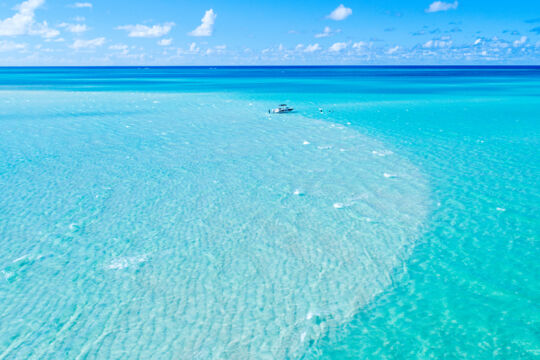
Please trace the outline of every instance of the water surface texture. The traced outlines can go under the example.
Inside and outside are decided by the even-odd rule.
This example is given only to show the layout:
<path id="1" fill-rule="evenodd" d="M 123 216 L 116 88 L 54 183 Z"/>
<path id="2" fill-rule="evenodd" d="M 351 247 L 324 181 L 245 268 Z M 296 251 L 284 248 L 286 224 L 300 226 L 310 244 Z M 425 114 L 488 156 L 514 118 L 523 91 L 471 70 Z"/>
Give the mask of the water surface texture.
<path id="1" fill-rule="evenodd" d="M 459 358 L 534 358 L 540 355 L 540 246 L 540 151 L 540 68 L 281 68 L 2 68 L 0 77 L 0 359 L 109 358 L 256 359 Z M 290 115 L 270 115 L 267 110 L 285 101 L 297 110 Z"/>

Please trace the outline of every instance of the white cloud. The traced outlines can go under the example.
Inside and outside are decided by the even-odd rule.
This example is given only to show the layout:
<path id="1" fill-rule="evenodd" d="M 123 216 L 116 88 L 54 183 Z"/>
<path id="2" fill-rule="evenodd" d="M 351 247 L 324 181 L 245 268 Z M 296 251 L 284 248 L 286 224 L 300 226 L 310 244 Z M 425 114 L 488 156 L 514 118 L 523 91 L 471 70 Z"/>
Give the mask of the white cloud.
<path id="1" fill-rule="evenodd" d="M 29 33 L 31 35 L 38 35 L 43 37 L 44 38 L 48 39 L 53 38 L 59 35 L 60 33 L 59 31 L 55 29 L 49 28 L 47 23 L 45 20 L 43 23 L 39 23 L 35 25 L 36 26 L 32 28 Z"/>
<path id="2" fill-rule="evenodd" d="M 441 1 L 436 1 L 430 4 L 429 8 L 424 11 L 428 13 L 433 13 L 435 12 L 453 10 L 457 9 L 458 5 L 458 1 L 457 0 L 453 2 L 455 3 L 448 3 Z"/>
<path id="3" fill-rule="evenodd" d="M 133 25 L 125 25 L 116 27 L 116 29 L 121 30 L 125 30 L 129 32 L 128 35 L 130 37 L 142 37 L 144 38 L 159 37 L 163 36 L 169 33 L 172 28 L 175 24 L 172 22 L 168 22 L 161 25 L 148 26 L 139 24 Z"/>
<path id="4" fill-rule="evenodd" d="M 34 22 L 34 14 L 35 10 L 43 4 L 45 0 L 28 0 L 18 5 L 13 9 L 18 11 L 13 17 L 0 21 L 0 35 L 6 36 L 10 36 L 21 35 L 28 33 L 30 29 Z"/>
<path id="5" fill-rule="evenodd" d="M 120 51 L 120 52 L 122 55 L 126 55 L 129 53 L 128 46 L 124 44 L 115 44 L 108 47 L 109 50 Z"/>
<path id="6" fill-rule="evenodd" d="M 449 47 L 452 45 L 452 41 L 450 40 L 430 40 L 423 44 L 423 48 L 442 48 Z"/>
<path id="7" fill-rule="evenodd" d="M 522 36 L 519 40 L 515 40 L 513 43 L 514 48 L 515 47 L 518 47 L 526 43 L 528 38 L 526 36 Z"/>
<path id="8" fill-rule="evenodd" d="M 163 46 L 167 46 L 171 45 L 172 41 L 172 38 L 167 38 L 169 39 L 162 39 L 158 41 L 158 45 Z"/>
<path id="9" fill-rule="evenodd" d="M 86 2 L 77 2 L 72 5 L 72 6 L 76 8 L 91 8 L 93 7 L 92 3 Z"/>
<path id="10" fill-rule="evenodd" d="M 51 38 L 59 35 L 59 31 L 54 29 L 49 28 L 47 22 L 39 23 L 35 23 L 35 10 L 44 4 L 45 0 L 27 0 L 15 6 L 14 8 L 17 12 L 13 16 L 0 21 L 0 36 L 36 35 L 46 38 Z"/>
<path id="11" fill-rule="evenodd" d="M 213 9 L 208 9 L 205 13 L 202 19 L 201 20 L 201 25 L 200 25 L 195 29 L 189 33 L 189 35 L 194 36 L 200 37 L 203 36 L 211 36 L 213 31 L 213 27 L 217 16 L 218 15 L 214 13 Z"/>
<path id="12" fill-rule="evenodd" d="M 340 21 L 345 19 L 352 14 L 352 9 L 346 7 L 342 4 L 340 4 L 337 8 L 330 13 L 327 17 L 333 20 Z"/>
<path id="13" fill-rule="evenodd" d="M 391 48 L 387 51 L 387 54 L 391 55 L 398 51 L 399 49 L 400 51 L 400 46 L 396 46 Z"/>
<path id="14" fill-rule="evenodd" d="M 101 38 L 97 38 L 89 40 L 85 40 L 77 39 L 70 47 L 76 50 L 83 49 L 90 49 L 95 48 L 101 46 L 105 43 L 105 38 L 103 37 L 99 37 Z"/>
<path id="15" fill-rule="evenodd" d="M 16 43 L 11 41 L 7 41 L 3 40 L 4 41 L 0 41 L 0 52 L 4 52 L 16 50 L 23 50 L 26 48 L 26 44 Z"/>
<path id="16" fill-rule="evenodd" d="M 474 45 L 478 45 L 482 43 L 483 40 L 480 38 L 478 38 L 474 43 Z"/>
<path id="17" fill-rule="evenodd" d="M 367 53 L 368 48 L 371 48 L 372 44 L 364 41 L 360 41 L 352 44 L 352 48 L 356 51 L 357 54 L 364 53 L 368 54 Z"/>
<path id="18" fill-rule="evenodd" d="M 335 42 L 329 49 L 329 51 L 334 52 L 339 52 L 345 49 L 348 45 L 347 43 L 343 42 Z"/>
<path id="19" fill-rule="evenodd" d="M 332 32 L 331 28 L 328 26 L 326 26 L 323 31 L 324 32 L 315 35 L 315 38 L 321 38 L 330 36 Z"/>
<path id="20" fill-rule="evenodd" d="M 321 50 L 321 48 L 319 44 L 317 43 L 315 44 L 311 44 L 307 46 L 304 50 L 304 52 L 308 53 L 312 53 Z"/>
<path id="21" fill-rule="evenodd" d="M 219 46 L 215 46 L 212 50 L 212 48 L 207 49 L 206 54 L 209 55 L 215 53 L 219 54 L 223 53 L 226 49 L 226 45 L 217 45 Z"/>
<path id="22" fill-rule="evenodd" d="M 357 42 L 352 45 L 352 47 L 356 49 L 360 49 L 366 47 L 368 44 L 366 42 L 360 41 L 361 42 Z"/>
<path id="23" fill-rule="evenodd" d="M 490 43 L 489 45 L 492 47 L 503 49 L 509 48 L 511 45 L 511 44 L 504 40 L 493 39 Z"/>
<path id="24" fill-rule="evenodd" d="M 80 33 L 84 32 L 88 30 L 88 27 L 84 24 L 76 24 L 62 23 L 58 26 L 61 27 L 63 27 L 67 29 L 69 32 L 76 33 Z"/>
<path id="25" fill-rule="evenodd" d="M 116 45 L 112 45 L 108 47 L 111 50 L 127 50 L 128 48 L 128 46 L 124 44 L 114 44 Z"/>
<path id="26" fill-rule="evenodd" d="M 201 50 L 197 46 L 195 42 L 191 43 L 189 48 L 189 52 L 194 53 L 200 52 L 198 51 Z"/>

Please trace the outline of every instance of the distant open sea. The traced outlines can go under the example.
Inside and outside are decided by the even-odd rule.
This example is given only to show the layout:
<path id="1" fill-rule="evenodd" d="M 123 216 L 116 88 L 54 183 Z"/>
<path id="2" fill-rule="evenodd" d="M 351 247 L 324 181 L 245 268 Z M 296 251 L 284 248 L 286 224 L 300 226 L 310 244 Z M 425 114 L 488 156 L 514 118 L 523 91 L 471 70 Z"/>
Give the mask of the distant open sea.
<path id="1" fill-rule="evenodd" d="M 540 348 L 540 67 L 232 67 L 0 68 L 0 359 L 539 359 Z M 289 114 L 269 114 L 268 110 L 284 102 L 296 110 Z"/>

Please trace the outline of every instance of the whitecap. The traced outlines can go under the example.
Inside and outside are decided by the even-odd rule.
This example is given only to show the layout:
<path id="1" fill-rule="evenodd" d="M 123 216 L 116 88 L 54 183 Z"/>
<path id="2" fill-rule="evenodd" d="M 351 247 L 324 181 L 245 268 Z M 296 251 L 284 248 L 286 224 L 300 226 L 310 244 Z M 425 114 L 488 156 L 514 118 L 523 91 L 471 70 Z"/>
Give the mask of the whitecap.
<path id="1" fill-rule="evenodd" d="M 375 155 L 383 157 L 394 154 L 393 153 L 393 152 L 389 150 L 382 150 L 380 151 L 374 150 L 373 149 L 372 154 Z"/>
<path id="2" fill-rule="evenodd" d="M 29 254 L 26 254 L 12 261 L 12 263 L 17 263 L 23 261 L 33 262 L 36 261 L 40 260 L 46 256 L 41 254 L 40 254 L 33 256 Z"/>
<path id="3" fill-rule="evenodd" d="M 72 223 L 69 225 L 69 229 L 72 231 L 74 231 L 79 230 L 80 226 L 76 223 Z M 96 194 L 96 198 L 98 197 Z"/>
<path id="4" fill-rule="evenodd" d="M 30 256 L 27 254 L 24 255 L 12 261 L 12 263 L 16 263 L 26 259 Z"/>
<path id="5" fill-rule="evenodd" d="M 3 271 L 0 271 L 0 274 L 1 272 L 3 276 L 5 280 L 8 280 L 14 275 L 13 272 L 8 272 L 10 271 L 1 270 Z"/>

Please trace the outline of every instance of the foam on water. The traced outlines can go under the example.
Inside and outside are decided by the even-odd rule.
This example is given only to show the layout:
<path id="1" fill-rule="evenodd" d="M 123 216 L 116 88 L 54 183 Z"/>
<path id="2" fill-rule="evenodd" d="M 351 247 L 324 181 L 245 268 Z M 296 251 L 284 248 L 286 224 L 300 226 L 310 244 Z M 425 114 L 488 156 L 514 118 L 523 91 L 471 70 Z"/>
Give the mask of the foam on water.
<path id="1" fill-rule="evenodd" d="M 384 145 L 347 127 L 292 114 L 285 116 L 265 116 L 266 105 L 250 101 L 253 107 L 224 95 L 113 93 L 0 93 L 6 117 L 1 126 L 11 134 L 0 145 L 0 232 L 2 239 L 0 270 L 5 276 L 0 281 L 0 356 L 23 358 L 49 358 L 86 356 L 92 358 L 158 358 L 168 356 L 187 358 L 291 358 L 301 356 L 319 338 L 346 321 L 392 282 L 394 270 L 404 261 L 420 232 L 427 213 L 427 186 L 418 170 L 398 154 L 374 157 L 373 148 L 380 154 L 392 154 Z M 380 181 L 386 174 L 400 174 L 391 181 Z M 22 101 L 32 105 L 21 110 Z"/>
<path id="2" fill-rule="evenodd" d="M 107 268 L 115 270 L 124 269 L 130 266 L 135 266 L 141 263 L 144 263 L 147 259 L 147 255 L 145 254 L 143 255 L 127 257 L 123 257 L 117 258 L 112 260 L 108 266 L 107 264 Z"/>

